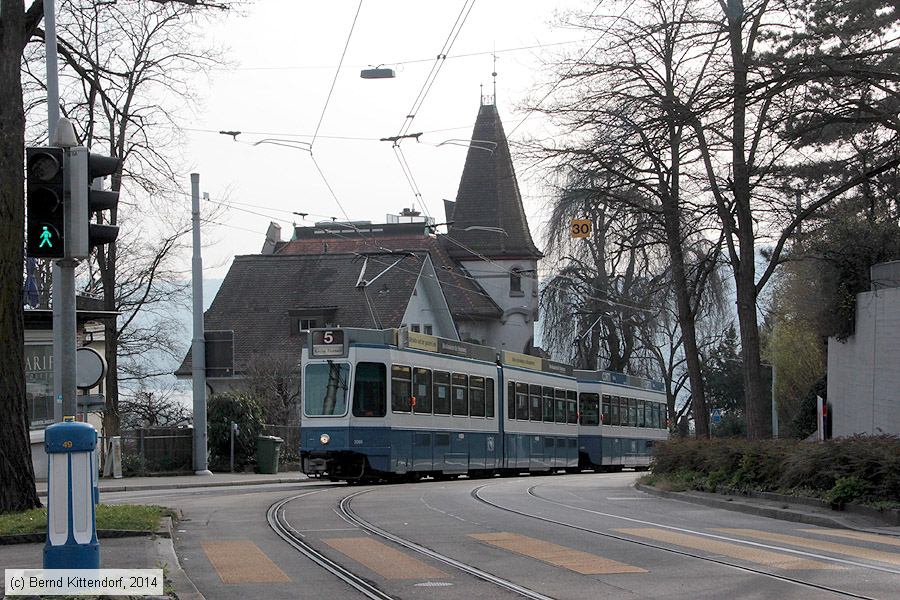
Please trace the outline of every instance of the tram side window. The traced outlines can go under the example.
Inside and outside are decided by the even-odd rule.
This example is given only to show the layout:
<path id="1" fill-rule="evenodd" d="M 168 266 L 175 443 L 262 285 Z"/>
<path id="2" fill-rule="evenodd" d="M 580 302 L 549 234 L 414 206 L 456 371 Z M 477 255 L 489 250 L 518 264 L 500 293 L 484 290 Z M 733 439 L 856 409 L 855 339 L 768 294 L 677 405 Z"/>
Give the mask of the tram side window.
<path id="1" fill-rule="evenodd" d="M 543 421 L 548 422 L 554 422 L 554 389 L 550 387 L 542 387 L 543 399 Z"/>
<path id="2" fill-rule="evenodd" d="M 599 425 L 599 411 L 598 406 L 599 402 L 599 398 L 598 394 L 592 393 L 582 393 L 579 398 L 580 402 L 580 425 L 587 426 L 595 426 Z"/>
<path id="3" fill-rule="evenodd" d="M 433 396 L 434 410 L 434 414 L 446 415 L 450 415 L 450 373 L 447 372 L 435 371 L 433 375 L 433 388 L 434 392 Z"/>
<path id="4" fill-rule="evenodd" d="M 507 387 L 507 419 L 511 420 L 516 418 L 516 384 L 510 380 Z"/>
<path id="5" fill-rule="evenodd" d="M 646 401 L 645 404 L 644 413 L 645 417 L 644 422 L 645 420 L 644 427 L 653 427 L 653 418 L 652 414 L 655 408 L 654 404 L 650 401 Z"/>
<path id="6" fill-rule="evenodd" d="M 493 378 L 485 378 L 485 416 L 488 418 L 494 418 L 495 414 L 495 389 L 494 391 L 495 382 Z"/>
<path id="7" fill-rule="evenodd" d="M 469 415 L 481 417 L 485 416 L 485 381 L 483 377 L 471 376 L 469 379 Z"/>
<path id="8" fill-rule="evenodd" d="M 645 400 L 636 400 L 637 409 L 637 413 L 636 426 L 641 427 L 646 427 L 645 416 Z"/>
<path id="9" fill-rule="evenodd" d="M 652 428 L 659 428 L 659 415 L 658 411 L 659 405 L 655 403 L 647 403 L 650 410 L 650 421 L 649 426 Z"/>
<path id="10" fill-rule="evenodd" d="M 541 386 L 535 385 L 529 385 L 530 409 L 530 420 L 535 421 L 542 421 L 542 409 Z"/>
<path id="11" fill-rule="evenodd" d="M 632 398 L 627 399 L 628 405 L 628 425 L 633 427 L 637 425 L 637 416 L 636 399 Z"/>
<path id="12" fill-rule="evenodd" d="M 562 423 L 566 422 L 566 391 L 561 389 L 555 389 L 555 421 L 558 423 Z"/>
<path id="13" fill-rule="evenodd" d="M 570 390 L 566 391 L 567 403 L 567 424 L 578 424 L 577 397 L 577 393 Z"/>
<path id="14" fill-rule="evenodd" d="M 610 403 L 611 399 L 610 395 L 603 394 L 602 399 L 602 412 L 601 423 L 608 425 L 611 423 L 610 418 Z"/>
<path id="15" fill-rule="evenodd" d="M 610 424 L 617 426 L 620 424 L 620 398 L 617 396 L 612 396 L 611 399 L 611 417 Z"/>
<path id="16" fill-rule="evenodd" d="M 354 384 L 353 415 L 357 417 L 383 417 L 386 413 L 386 366 L 381 363 L 361 362 L 357 364 Z"/>
<path id="17" fill-rule="evenodd" d="M 351 366 L 347 363 L 338 363 L 330 361 L 326 363 L 315 363 L 307 365 L 303 379 L 305 388 L 304 399 L 304 413 L 309 416 L 342 416 L 346 413 L 347 405 L 348 383 Z"/>
<path id="18" fill-rule="evenodd" d="M 432 412 L 432 377 L 430 369 L 416 368 L 413 373 L 413 394 L 416 399 L 415 405 L 413 407 L 414 412 L 418 414 L 428 414 Z"/>
<path id="19" fill-rule="evenodd" d="M 455 416 L 468 416 L 468 376 L 464 374 L 452 373 L 452 414 Z"/>
<path id="20" fill-rule="evenodd" d="M 411 380 L 412 370 L 410 367 L 401 365 L 392 365 L 391 370 L 391 406 L 392 412 L 410 412 L 411 408 Z"/>
<path id="21" fill-rule="evenodd" d="M 555 400 L 555 423 L 566 423 L 566 401 L 565 390 L 557 390 Z"/>
<path id="22" fill-rule="evenodd" d="M 523 383 L 516 383 L 516 419 L 521 420 L 528 420 L 528 385 Z"/>

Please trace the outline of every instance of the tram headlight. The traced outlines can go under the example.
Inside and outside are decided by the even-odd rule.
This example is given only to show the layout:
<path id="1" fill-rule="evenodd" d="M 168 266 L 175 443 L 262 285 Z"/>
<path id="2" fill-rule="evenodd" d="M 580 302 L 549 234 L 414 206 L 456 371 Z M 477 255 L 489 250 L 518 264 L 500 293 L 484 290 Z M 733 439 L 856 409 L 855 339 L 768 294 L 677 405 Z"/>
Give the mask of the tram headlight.
<path id="1" fill-rule="evenodd" d="M 330 436 L 326 433 L 324 433 L 320 435 L 320 443 L 323 445 L 327 445 L 330 441 Z"/>

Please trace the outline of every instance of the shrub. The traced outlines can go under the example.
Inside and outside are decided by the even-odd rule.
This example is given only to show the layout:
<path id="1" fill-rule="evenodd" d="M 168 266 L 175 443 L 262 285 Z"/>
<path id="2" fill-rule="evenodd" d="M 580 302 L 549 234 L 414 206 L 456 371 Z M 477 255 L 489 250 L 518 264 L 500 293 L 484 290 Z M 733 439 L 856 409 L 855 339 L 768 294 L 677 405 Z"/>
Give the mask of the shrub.
<path id="1" fill-rule="evenodd" d="M 262 431 L 262 411 L 255 399 L 245 394 L 224 393 L 215 395 L 210 400 L 208 406 L 208 443 L 212 467 L 219 470 L 227 469 L 230 462 L 230 422 L 236 423 L 238 429 L 235 438 L 235 467 L 241 469 L 253 460 L 255 454 L 256 440 Z"/>
<path id="2" fill-rule="evenodd" d="M 896 501 L 900 496 L 900 438 L 889 436 L 856 436 L 814 443 L 791 440 L 765 440 L 754 442 L 737 439 L 674 439 L 656 446 L 652 471 L 655 477 L 668 479 L 678 487 L 711 491 L 723 486 L 745 491 L 771 491 L 823 497 L 837 506 L 850 502 L 878 503 Z"/>

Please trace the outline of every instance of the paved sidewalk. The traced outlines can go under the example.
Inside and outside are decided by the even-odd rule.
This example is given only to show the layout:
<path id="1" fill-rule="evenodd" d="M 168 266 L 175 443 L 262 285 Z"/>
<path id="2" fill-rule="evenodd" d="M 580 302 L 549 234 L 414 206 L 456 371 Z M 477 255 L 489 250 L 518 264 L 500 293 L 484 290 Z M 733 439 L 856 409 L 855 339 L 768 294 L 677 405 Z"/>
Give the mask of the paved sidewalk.
<path id="1" fill-rule="evenodd" d="M 712 507 L 782 520 L 826 527 L 847 529 L 900 537 L 900 527 L 888 526 L 884 521 L 868 516 L 833 510 L 825 506 L 813 506 L 784 499 L 773 500 L 761 498 L 728 495 L 695 491 L 677 492 L 664 491 L 637 483 L 636 488 L 650 494 Z"/>
<path id="2" fill-rule="evenodd" d="M 171 522 L 165 524 L 163 535 L 101 539 L 101 568 L 135 569 L 140 568 L 164 568 L 173 590 L 179 600 L 200 600 L 204 598 L 183 571 L 176 555 L 171 537 Z M 0 545 L 0 570 L 7 568 L 42 568 L 44 543 L 31 543 L 26 544 Z M 4 579 L 0 576 L 0 598 L 4 598 Z"/>
<path id="3" fill-rule="evenodd" d="M 294 483 L 308 479 L 305 475 L 299 472 L 284 472 L 276 474 L 236 473 L 217 473 L 208 476 L 194 475 L 179 475 L 155 477 L 129 477 L 120 479 L 100 478 L 100 492 L 119 492 L 149 490 L 231 486 L 258 485 L 285 483 Z M 37 491 L 40 496 L 47 496 L 47 481 L 38 481 L 37 486 Z"/>

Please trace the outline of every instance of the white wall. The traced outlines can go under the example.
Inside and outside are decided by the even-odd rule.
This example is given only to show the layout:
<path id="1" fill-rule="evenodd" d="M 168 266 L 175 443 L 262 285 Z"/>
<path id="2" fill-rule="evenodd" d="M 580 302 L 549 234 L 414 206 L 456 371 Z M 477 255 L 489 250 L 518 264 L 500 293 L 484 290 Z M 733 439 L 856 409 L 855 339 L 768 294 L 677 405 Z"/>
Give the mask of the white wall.
<path id="1" fill-rule="evenodd" d="M 900 435 L 900 288 L 894 287 L 858 294 L 857 299 L 856 328 L 855 334 L 842 343 L 833 338 L 828 340 L 828 399 L 832 412 L 832 432 L 835 437 L 857 434 L 887 434 Z"/>
<path id="2" fill-rule="evenodd" d="M 430 257 L 425 260 L 415 287 L 415 293 L 411 296 L 403 318 L 403 325 L 420 325 L 419 332 L 425 333 L 423 325 L 432 325 L 432 335 L 455 340 L 460 340 L 453 319 L 439 283 L 431 261 Z"/>
<path id="3" fill-rule="evenodd" d="M 529 344 L 533 345 L 534 331 L 534 323 L 538 318 L 538 282 L 536 272 L 537 260 L 520 260 L 467 261 L 460 263 L 479 283 L 503 312 L 500 322 L 493 321 L 482 323 L 468 322 L 460 325 L 460 338 L 465 339 L 470 338 L 497 349 L 524 352 Z M 528 271 L 521 275 L 521 294 L 510 294 L 510 272 L 514 269 Z"/>

